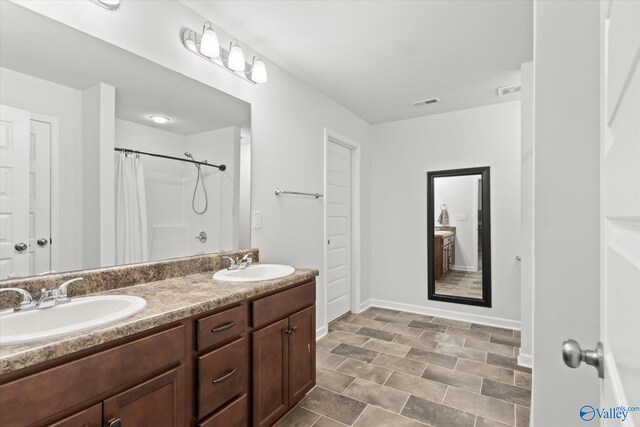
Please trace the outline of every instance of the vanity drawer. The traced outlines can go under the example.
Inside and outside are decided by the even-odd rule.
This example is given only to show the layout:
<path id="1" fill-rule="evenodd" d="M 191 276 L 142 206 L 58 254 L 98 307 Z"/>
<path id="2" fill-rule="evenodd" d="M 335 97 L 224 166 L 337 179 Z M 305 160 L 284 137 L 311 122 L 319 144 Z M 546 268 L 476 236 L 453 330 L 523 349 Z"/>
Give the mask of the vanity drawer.
<path id="1" fill-rule="evenodd" d="M 214 346 L 244 333 L 246 324 L 246 304 L 241 306 L 218 313 L 204 318 L 197 321 L 197 351 Z"/>
<path id="2" fill-rule="evenodd" d="M 202 418 L 239 395 L 246 393 L 247 389 L 247 369 L 248 359 L 246 338 L 241 338 L 218 349 L 198 358 L 198 419 Z"/>
<path id="3" fill-rule="evenodd" d="M 209 418 L 199 424 L 199 427 L 246 427 L 248 424 L 248 399 L 246 394 L 231 403 Z"/>
<path id="4" fill-rule="evenodd" d="M 315 303 L 316 295 L 316 288 L 315 279 L 306 283 L 276 294 L 254 301 L 252 308 L 252 326 L 257 329 L 274 322 Z"/>

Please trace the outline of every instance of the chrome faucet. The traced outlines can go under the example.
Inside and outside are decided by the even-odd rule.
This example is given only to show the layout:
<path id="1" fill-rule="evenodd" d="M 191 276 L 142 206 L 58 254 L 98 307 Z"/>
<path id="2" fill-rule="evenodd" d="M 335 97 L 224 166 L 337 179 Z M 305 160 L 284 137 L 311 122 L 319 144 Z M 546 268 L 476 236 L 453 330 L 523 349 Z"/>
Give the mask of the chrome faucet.
<path id="1" fill-rule="evenodd" d="M 253 254 L 251 253 L 247 253 L 247 254 L 243 256 L 241 260 L 238 263 L 238 268 L 240 269 L 244 269 L 248 267 L 253 260 Z"/>
<path id="2" fill-rule="evenodd" d="M 43 309 L 53 307 L 57 305 L 66 303 L 71 301 L 67 294 L 67 289 L 69 285 L 75 282 L 83 280 L 82 276 L 63 282 L 57 289 L 49 290 L 45 289 L 41 289 L 41 294 L 37 301 L 33 304 L 34 308 L 39 309 Z"/>
<path id="3" fill-rule="evenodd" d="M 21 300 L 18 306 L 14 308 L 14 311 L 19 311 L 25 308 L 33 305 L 33 299 L 30 293 L 24 289 L 16 288 L 0 288 L 0 292 L 8 292 L 10 291 L 19 293 L 21 296 Z"/>
<path id="4" fill-rule="evenodd" d="M 236 270 L 239 268 L 238 261 L 238 260 L 228 256 L 224 256 L 221 258 L 226 259 L 230 260 L 229 261 L 229 265 L 227 268 L 227 270 Z"/>

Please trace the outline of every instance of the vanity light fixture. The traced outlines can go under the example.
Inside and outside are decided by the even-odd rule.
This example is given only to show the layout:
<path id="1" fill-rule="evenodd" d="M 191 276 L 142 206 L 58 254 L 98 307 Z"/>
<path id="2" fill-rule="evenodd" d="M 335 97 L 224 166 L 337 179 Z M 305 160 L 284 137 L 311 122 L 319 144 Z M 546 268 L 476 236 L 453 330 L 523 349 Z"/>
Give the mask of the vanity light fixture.
<path id="1" fill-rule="evenodd" d="M 158 124 L 165 124 L 169 122 L 171 120 L 167 117 L 158 115 L 150 115 L 149 118 L 151 120 L 155 123 Z"/>
<path id="2" fill-rule="evenodd" d="M 94 3 L 99 5 L 104 8 L 110 10 L 115 10 L 119 7 L 121 0 L 89 0 Z"/>
<path id="3" fill-rule="evenodd" d="M 267 82 L 267 72 L 265 62 L 259 57 L 254 56 L 251 65 L 246 63 L 244 52 L 235 39 L 229 44 L 228 51 L 221 47 L 217 35 L 210 22 L 208 21 L 204 23 L 202 34 L 187 28 L 182 31 L 181 36 L 181 40 L 184 47 L 192 53 L 210 62 L 215 64 L 253 84 Z"/>
<path id="4" fill-rule="evenodd" d="M 200 49 L 200 53 L 205 56 L 211 58 L 215 58 L 220 56 L 220 48 L 218 38 L 216 33 L 211 26 L 211 23 L 208 21 L 204 23 L 202 35 Z"/>
<path id="5" fill-rule="evenodd" d="M 244 53 L 241 47 L 238 45 L 237 40 L 233 40 L 230 44 L 229 53 L 227 61 L 227 65 L 231 70 L 236 71 L 245 71 L 245 62 Z"/>

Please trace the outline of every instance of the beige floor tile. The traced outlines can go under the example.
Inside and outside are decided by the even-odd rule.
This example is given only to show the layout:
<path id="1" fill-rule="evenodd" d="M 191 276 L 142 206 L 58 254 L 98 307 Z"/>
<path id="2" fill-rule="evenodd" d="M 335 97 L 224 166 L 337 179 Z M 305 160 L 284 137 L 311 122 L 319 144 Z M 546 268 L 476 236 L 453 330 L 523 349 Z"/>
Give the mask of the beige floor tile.
<path id="1" fill-rule="evenodd" d="M 395 342 L 389 342 L 371 338 L 362 347 L 376 351 L 393 355 L 400 357 L 404 357 L 408 353 L 411 348 L 410 346 Z"/>
<path id="2" fill-rule="evenodd" d="M 451 369 L 454 369 L 458 359 L 453 356 L 441 354 L 417 348 L 413 347 L 409 352 L 405 357 L 405 358 L 421 362 L 427 364 L 431 364 Z"/>
<path id="3" fill-rule="evenodd" d="M 476 414 L 484 418 L 500 422 L 513 427 L 515 419 L 515 405 L 507 402 L 464 390 L 454 387 L 450 387 L 447 391 L 443 404 L 465 411 Z"/>
<path id="4" fill-rule="evenodd" d="M 354 427 L 424 427 L 425 425 L 409 418 L 384 410 L 375 406 L 368 405 L 365 409 L 354 425 Z"/>
<path id="5" fill-rule="evenodd" d="M 480 393 L 482 382 L 482 378 L 477 376 L 464 373 L 432 365 L 428 365 L 422 375 L 422 378 L 464 389 L 476 393 Z"/>
<path id="6" fill-rule="evenodd" d="M 503 382 L 510 384 L 513 384 L 514 380 L 514 371 L 510 369 L 489 365 L 479 362 L 461 358 L 458 362 L 455 369 L 459 371 Z"/>
<path id="7" fill-rule="evenodd" d="M 397 335 L 395 333 L 379 329 L 371 328 L 367 327 L 363 327 L 357 331 L 356 334 L 367 337 L 375 338 L 381 340 L 388 341 L 392 341 Z"/>
<path id="8" fill-rule="evenodd" d="M 476 422 L 475 427 L 508 427 L 507 424 L 500 423 L 496 421 L 491 420 L 478 416 L 476 420 Z"/>
<path id="9" fill-rule="evenodd" d="M 398 334 L 403 336 L 414 337 L 419 337 L 424 331 L 424 330 L 396 324 L 390 324 L 385 325 L 384 330 Z"/>
<path id="10" fill-rule="evenodd" d="M 337 330 L 354 333 L 361 328 L 361 326 L 346 322 L 340 321 L 335 321 L 329 324 L 329 332 L 335 331 Z"/>
<path id="11" fill-rule="evenodd" d="M 475 349 L 466 347 L 462 347 L 450 344 L 444 343 L 440 343 L 435 351 L 437 353 L 443 354 L 456 357 L 464 358 L 477 361 L 484 363 L 486 360 L 487 352 L 485 351 Z"/>
<path id="12" fill-rule="evenodd" d="M 532 386 L 532 375 L 530 374 L 518 371 L 515 371 L 514 385 L 525 388 L 531 390 Z"/>
<path id="13" fill-rule="evenodd" d="M 318 350 L 316 353 L 316 364 L 321 367 L 329 369 L 335 369 L 346 360 L 346 357 Z"/>
<path id="14" fill-rule="evenodd" d="M 321 416 L 301 407 L 297 407 L 284 417 L 281 421 L 276 424 L 277 427 L 307 427 L 313 425 Z"/>
<path id="15" fill-rule="evenodd" d="M 449 326 L 443 325 L 433 324 L 433 323 L 415 320 L 412 320 L 408 325 L 409 327 L 413 327 L 425 330 L 429 330 L 434 331 L 441 332 L 443 333 L 447 331 L 448 327 Z"/>
<path id="16" fill-rule="evenodd" d="M 380 384 L 383 384 L 389 377 L 393 371 L 389 369 L 360 361 L 358 360 L 348 359 L 336 369 L 336 371 L 355 377 L 359 378 Z"/>
<path id="17" fill-rule="evenodd" d="M 435 317 L 432 321 L 431 323 L 449 326 L 464 329 L 470 329 L 472 323 L 468 322 L 467 322 L 449 319 L 437 317 Z"/>
<path id="18" fill-rule="evenodd" d="M 331 353 L 342 356 L 367 362 L 368 363 L 372 362 L 378 355 L 378 352 L 360 347 L 342 343 L 337 347 L 332 350 Z"/>
<path id="19" fill-rule="evenodd" d="M 489 341 L 490 333 L 485 331 L 478 330 L 474 330 L 470 329 L 471 330 L 456 328 L 451 326 L 447 331 L 447 335 L 452 335 L 459 336 L 467 338 L 474 338 Z"/>
<path id="20" fill-rule="evenodd" d="M 343 393 L 346 389 L 355 379 L 355 377 L 351 376 L 328 369 L 320 367 L 317 367 L 316 374 L 316 385 L 331 391 L 338 393 Z"/>
<path id="21" fill-rule="evenodd" d="M 324 351 L 329 352 L 340 344 L 340 342 L 339 342 L 326 337 L 321 339 L 316 342 L 316 349 Z"/>
<path id="22" fill-rule="evenodd" d="M 392 412 L 398 413 L 402 410 L 410 394 L 361 379 L 357 379 L 344 391 L 343 395 L 348 396 L 360 401 L 377 406 Z"/>
<path id="23" fill-rule="evenodd" d="M 372 362 L 372 364 L 384 367 L 393 370 L 407 373 L 413 375 L 420 376 L 427 364 L 420 362 L 382 353 Z"/>
<path id="24" fill-rule="evenodd" d="M 433 351 L 438 347 L 438 342 L 426 340 L 426 339 L 410 337 L 403 336 L 399 336 L 395 338 L 394 342 L 398 343 L 417 348 L 428 351 Z"/>
<path id="25" fill-rule="evenodd" d="M 308 395 L 301 405 L 304 408 L 316 413 L 348 425 L 352 425 L 365 408 L 366 404 L 345 396 L 324 389 L 316 386 Z"/>
<path id="26" fill-rule="evenodd" d="M 481 394 L 498 399 L 523 406 L 530 407 L 531 391 L 527 389 L 488 379 L 484 379 L 482 387 Z"/>
<path id="27" fill-rule="evenodd" d="M 530 410 L 529 408 L 516 405 L 516 427 L 529 427 L 530 423 Z"/>
<path id="28" fill-rule="evenodd" d="M 386 315 L 378 315 L 378 316 L 373 319 L 375 320 L 390 323 L 405 326 L 411 321 L 408 319 L 400 318 L 392 316 Z"/>
<path id="29" fill-rule="evenodd" d="M 402 318 L 410 320 L 416 320 L 426 322 L 431 322 L 433 318 L 433 316 L 426 315 L 415 313 L 404 312 L 400 312 L 396 317 L 398 318 Z"/>
<path id="30" fill-rule="evenodd" d="M 447 385 L 435 382 L 415 376 L 399 372 L 393 372 L 384 385 L 399 390 L 415 395 L 421 398 L 437 402 L 442 403 L 447 389 Z"/>
<path id="31" fill-rule="evenodd" d="M 435 427 L 473 427 L 475 422 L 475 415 L 447 406 L 441 404 L 416 397 L 412 395 L 400 414 Z"/>
<path id="32" fill-rule="evenodd" d="M 509 329 L 503 328 L 484 325 L 472 323 L 470 330 L 489 332 L 487 333 L 513 337 L 514 335 L 514 331 Z"/>
<path id="33" fill-rule="evenodd" d="M 419 338 L 428 340 L 463 346 L 467 337 L 454 335 L 447 333 L 443 333 L 435 331 L 430 331 L 424 330 Z"/>
<path id="34" fill-rule="evenodd" d="M 326 336 L 327 339 L 329 339 L 357 346 L 362 346 L 369 338 L 361 335 L 357 335 L 353 333 L 342 331 L 333 331 Z"/>
<path id="35" fill-rule="evenodd" d="M 493 343 L 489 341 L 480 340 L 472 338 L 467 338 L 463 347 L 467 347 L 505 356 L 509 357 L 513 357 L 513 347 L 501 344 Z"/>
<path id="36" fill-rule="evenodd" d="M 345 424 L 341 423 L 332 419 L 322 416 L 313 424 L 313 427 L 343 427 L 347 425 Z"/>

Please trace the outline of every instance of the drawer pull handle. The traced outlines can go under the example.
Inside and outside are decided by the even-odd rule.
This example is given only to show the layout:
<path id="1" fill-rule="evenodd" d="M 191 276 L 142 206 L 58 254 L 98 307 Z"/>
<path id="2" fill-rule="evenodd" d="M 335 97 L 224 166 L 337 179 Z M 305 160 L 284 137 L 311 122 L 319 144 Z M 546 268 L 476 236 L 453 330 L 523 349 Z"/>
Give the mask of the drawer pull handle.
<path id="1" fill-rule="evenodd" d="M 225 331 L 234 327 L 236 323 L 235 321 L 231 321 L 221 326 L 211 329 L 211 332 L 214 333 Z"/>
<path id="2" fill-rule="evenodd" d="M 212 384 L 217 384 L 221 383 L 225 381 L 231 377 L 236 373 L 237 369 L 233 369 L 232 371 L 217 379 L 212 380 Z"/>
<path id="3" fill-rule="evenodd" d="M 119 418 L 115 419 L 112 419 L 108 421 L 108 427 L 121 427 L 121 419 Z"/>

